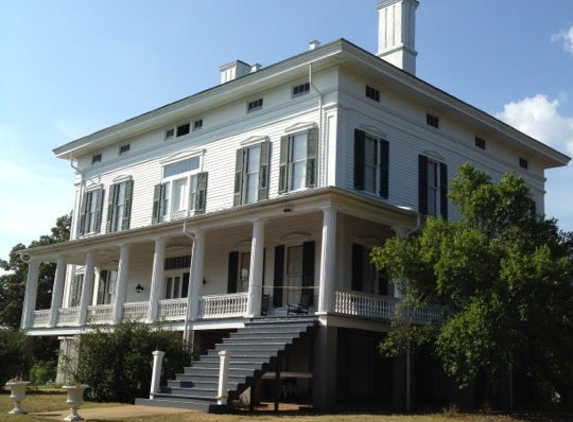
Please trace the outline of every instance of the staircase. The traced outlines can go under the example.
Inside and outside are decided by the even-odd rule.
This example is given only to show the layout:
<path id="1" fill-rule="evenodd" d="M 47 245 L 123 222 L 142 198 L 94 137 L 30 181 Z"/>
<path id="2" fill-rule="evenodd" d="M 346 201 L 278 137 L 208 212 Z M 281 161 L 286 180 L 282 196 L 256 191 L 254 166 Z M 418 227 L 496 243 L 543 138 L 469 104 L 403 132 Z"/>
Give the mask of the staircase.
<path id="1" fill-rule="evenodd" d="M 210 412 L 223 412 L 229 409 L 227 406 L 217 405 L 217 393 L 219 370 L 219 351 L 226 350 L 231 352 L 228 386 L 229 404 L 265 373 L 274 369 L 277 358 L 282 357 L 300 338 L 311 333 L 316 324 L 316 319 L 311 317 L 292 317 L 290 318 L 265 318 L 255 319 L 245 324 L 245 327 L 233 333 L 218 344 L 190 367 L 184 368 L 184 372 L 177 374 L 175 380 L 168 381 L 168 385 L 161 388 L 161 393 L 155 394 L 153 399 L 137 399 L 136 404 L 143 405 L 184 408 Z"/>

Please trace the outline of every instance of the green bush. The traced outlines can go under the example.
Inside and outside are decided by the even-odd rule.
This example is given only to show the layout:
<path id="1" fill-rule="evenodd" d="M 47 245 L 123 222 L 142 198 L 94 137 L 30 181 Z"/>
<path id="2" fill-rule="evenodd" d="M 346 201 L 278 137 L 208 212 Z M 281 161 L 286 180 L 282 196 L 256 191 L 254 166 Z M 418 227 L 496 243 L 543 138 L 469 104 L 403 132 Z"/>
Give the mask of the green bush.
<path id="1" fill-rule="evenodd" d="M 54 381 L 56 377 L 57 371 L 57 361 L 39 361 L 34 363 L 30 369 L 30 381 L 32 385 L 44 385 Z"/>
<path id="2" fill-rule="evenodd" d="M 18 330 L 10 329 L 0 329 L 0 363 L 0 385 L 4 385 L 8 381 L 13 378 L 20 377 L 24 377 L 24 373 L 28 355 L 27 340 L 25 335 Z"/>
<path id="3" fill-rule="evenodd" d="M 78 382 L 90 385 L 85 395 L 88 399 L 96 401 L 109 401 L 132 402 L 138 397 L 146 397 L 149 393 L 152 370 L 152 351 L 161 350 L 166 353 L 163 363 L 162 378 L 163 383 L 191 362 L 191 352 L 183 343 L 180 333 L 165 330 L 160 327 L 150 327 L 141 323 L 129 322 L 116 326 L 113 332 L 99 329 L 91 333 L 81 335 L 80 342 L 78 365 L 75 375 Z"/>

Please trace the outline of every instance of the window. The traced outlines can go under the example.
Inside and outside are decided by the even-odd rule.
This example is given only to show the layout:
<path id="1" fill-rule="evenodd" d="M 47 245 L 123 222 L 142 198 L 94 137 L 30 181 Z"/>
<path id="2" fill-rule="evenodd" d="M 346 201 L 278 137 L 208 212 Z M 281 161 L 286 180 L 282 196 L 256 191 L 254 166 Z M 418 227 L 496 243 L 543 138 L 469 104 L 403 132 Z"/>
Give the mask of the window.
<path id="1" fill-rule="evenodd" d="M 165 140 L 169 140 L 173 138 L 174 138 L 175 133 L 175 129 L 173 128 L 166 130 L 165 135 Z"/>
<path id="2" fill-rule="evenodd" d="M 486 142 L 483 138 L 476 136 L 475 139 L 475 146 L 483 150 L 487 149 L 486 148 Z"/>
<path id="3" fill-rule="evenodd" d="M 317 162 L 318 132 L 315 127 L 306 131 L 291 135 L 281 137 L 280 156 L 279 181 L 279 193 L 297 190 L 305 187 L 312 188 L 316 186 L 317 170 Z"/>
<path id="4" fill-rule="evenodd" d="M 133 180 L 127 180 L 122 182 L 114 184 L 110 187 L 107 221 L 107 232 L 114 232 L 129 229 L 130 221 L 132 196 L 133 192 Z"/>
<path id="5" fill-rule="evenodd" d="M 120 146 L 119 150 L 119 154 L 120 156 L 124 154 L 125 154 L 130 151 L 130 144 L 126 144 L 121 146 Z"/>
<path id="6" fill-rule="evenodd" d="M 251 252 L 244 252 L 234 251 L 229 253 L 228 264 L 228 284 L 227 293 L 247 292 L 249 284 L 250 260 Z"/>
<path id="7" fill-rule="evenodd" d="M 437 217 L 448 218 L 447 189 L 448 178 L 447 173 L 447 166 L 442 163 L 438 163 L 420 154 L 419 159 L 419 212 L 428 216 Z"/>
<path id="8" fill-rule="evenodd" d="M 352 290 L 359 291 L 381 295 L 388 295 L 389 282 L 383 271 L 378 271 L 370 259 L 371 250 L 359 244 L 353 243 L 352 246 Z"/>
<path id="9" fill-rule="evenodd" d="M 199 172 L 200 157 L 194 157 L 163 166 L 163 182 L 155 186 L 154 195 L 153 215 L 152 219 L 154 223 L 166 221 L 171 221 L 204 212 L 206 200 L 207 176 L 207 172 Z"/>
<path id="10" fill-rule="evenodd" d="M 528 160 L 523 158 L 519 158 L 519 166 L 524 169 L 528 169 Z"/>
<path id="11" fill-rule="evenodd" d="M 196 131 L 202 129 L 203 125 L 203 121 L 202 119 L 198 119 L 193 122 L 193 131 Z"/>
<path id="12" fill-rule="evenodd" d="M 389 144 L 387 141 L 368 135 L 363 131 L 355 128 L 354 143 L 354 185 L 355 189 L 383 197 L 387 199 L 389 194 Z"/>
<path id="13" fill-rule="evenodd" d="M 186 135 L 190 133 L 191 124 L 189 123 L 185 123 L 176 127 L 167 129 L 165 132 L 165 141 L 170 140 L 176 137 L 180 137 Z"/>
<path id="14" fill-rule="evenodd" d="M 191 255 L 180 256 L 176 257 L 166 258 L 164 262 L 164 271 L 183 268 L 189 268 L 191 264 Z"/>
<path id="15" fill-rule="evenodd" d="M 366 96 L 367 97 L 377 102 L 380 102 L 380 91 L 367 85 L 365 94 Z"/>
<path id="16" fill-rule="evenodd" d="M 252 101 L 247 104 L 247 113 L 253 112 L 258 110 L 262 109 L 263 105 L 263 98 L 259 98 L 259 99 Z"/>
<path id="17" fill-rule="evenodd" d="M 92 165 L 99 163 L 101 163 L 102 159 L 102 155 L 101 153 L 92 156 Z"/>
<path id="18" fill-rule="evenodd" d="M 185 298 L 188 296 L 189 286 L 190 273 L 188 272 L 179 273 L 171 272 L 171 274 L 167 274 L 165 281 L 165 299 L 170 299 Z"/>
<path id="19" fill-rule="evenodd" d="M 97 304 L 100 305 L 107 304 L 111 304 L 115 303 L 116 296 L 117 282 L 117 277 L 118 273 L 114 270 L 102 270 L 100 274 L 98 286 L 98 291 Z"/>
<path id="20" fill-rule="evenodd" d="M 311 83 L 307 82 L 306 83 L 293 87 L 292 94 L 292 98 L 296 98 L 307 94 L 310 92 L 310 84 Z"/>
<path id="21" fill-rule="evenodd" d="M 426 117 L 426 121 L 427 125 L 437 128 L 439 127 L 439 118 L 430 114 L 427 114 Z"/>
<path id="22" fill-rule="evenodd" d="M 236 166 L 234 186 L 234 206 L 253 203 L 268 198 L 268 173 L 270 157 L 270 141 L 264 141 L 264 142 L 237 150 L 236 157 Z"/>
<path id="23" fill-rule="evenodd" d="M 82 289 L 83 288 L 84 274 L 75 274 L 72 280 L 71 287 L 70 285 L 69 306 L 72 307 L 76 307 L 80 305 Z"/>
<path id="24" fill-rule="evenodd" d="M 80 209 L 78 229 L 78 234 L 81 235 L 100 232 L 102 211 L 104 192 L 103 188 L 98 188 L 84 192 Z"/>

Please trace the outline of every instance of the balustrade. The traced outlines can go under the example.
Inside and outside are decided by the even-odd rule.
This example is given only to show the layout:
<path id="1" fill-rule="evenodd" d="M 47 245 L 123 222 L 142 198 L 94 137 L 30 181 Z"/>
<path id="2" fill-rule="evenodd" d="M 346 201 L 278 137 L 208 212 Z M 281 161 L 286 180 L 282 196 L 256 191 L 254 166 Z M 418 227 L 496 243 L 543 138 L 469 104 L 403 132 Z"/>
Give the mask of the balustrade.
<path id="1" fill-rule="evenodd" d="M 140 321 L 138 322 L 144 321 L 147 317 L 149 306 L 149 302 L 129 302 L 123 304 L 123 321 Z"/>
<path id="2" fill-rule="evenodd" d="M 180 298 L 178 299 L 167 299 L 159 301 L 159 315 L 162 320 L 170 321 L 185 320 L 187 313 L 187 298 Z"/>
<path id="3" fill-rule="evenodd" d="M 105 305 L 92 305 L 88 306 L 88 323 L 98 325 L 105 324 L 113 324 L 113 316 L 114 304 L 107 304 Z"/>
<path id="4" fill-rule="evenodd" d="M 33 316 L 32 327 L 36 328 L 41 327 L 48 327 L 49 323 L 50 314 L 50 310 L 48 309 L 46 310 L 37 310 L 33 312 Z"/>
<path id="5" fill-rule="evenodd" d="M 199 310 L 199 319 L 214 319 L 223 318 L 242 317 L 246 315 L 247 309 L 247 293 L 240 293 L 236 294 L 206 296 L 200 297 Z"/>
<path id="6" fill-rule="evenodd" d="M 79 312 L 80 308 L 78 307 L 73 307 L 69 308 L 63 308 L 59 309 L 58 315 L 58 319 L 57 326 L 71 326 L 78 325 Z"/>

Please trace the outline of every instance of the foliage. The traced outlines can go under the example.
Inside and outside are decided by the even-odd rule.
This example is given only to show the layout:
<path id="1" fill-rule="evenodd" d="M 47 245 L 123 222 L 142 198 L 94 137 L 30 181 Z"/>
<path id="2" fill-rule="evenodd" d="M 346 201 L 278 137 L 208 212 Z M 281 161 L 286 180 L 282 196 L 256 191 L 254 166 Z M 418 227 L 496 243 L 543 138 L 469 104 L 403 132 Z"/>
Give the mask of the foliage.
<path id="1" fill-rule="evenodd" d="M 15 378 L 20 378 L 24 369 L 26 360 L 26 336 L 22 333 L 16 330 L 10 329 L 0 329 L 0 362 L 3 362 L 0 366 L 0 385 L 4 385 L 9 380 Z"/>
<path id="2" fill-rule="evenodd" d="M 524 180 L 508 173 L 497 183 L 493 183 L 488 175 L 467 164 L 461 167 L 450 188 L 450 198 L 461 215 L 457 222 L 428 219 L 423 230 L 409 238 L 390 238 L 383 247 L 373 248 L 372 259 L 378 268 L 384 268 L 404 293 L 403 315 L 411 315 L 411 311 L 440 306 L 443 311 L 442 323 L 422 327 L 412 324 L 409 318 L 398 318 L 388 338 L 381 346 L 385 354 L 396 354 L 401 350 L 421 344 L 432 344 L 446 372 L 462 386 L 471 382 L 482 372 L 491 387 L 495 386 L 501 376 L 513 370 L 523 371 L 548 393 L 573 387 L 573 287 L 573 234 L 559 232 L 555 221 L 545 219 L 536 213 L 534 201 Z"/>
<path id="3" fill-rule="evenodd" d="M 0 276 L 0 326 L 16 328 L 20 326 L 22 306 L 24 299 L 28 268 L 28 264 L 20 258 L 20 251 L 27 248 L 24 244 L 20 243 L 12 247 L 8 261 L 0 259 L 0 268 L 10 273 Z M 51 294 L 56 267 L 56 263 L 48 263 L 40 265 L 36 306 L 37 310 L 50 308 Z M 58 218 L 55 226 L 51 230 L 51 235 L 43 235 L 37 240 L 30 243 L 29 248 L 49 245 L 69 240 L 71 217 L 71 213 Z"/>
<path id="4" fill-rule="evenodd" d="M 86 383 L 91 387 L 86 393 L 87 398 L 97 401 L 109 401 L 132 402 L 138 397 L 146 396 L 149 392 L 152 370 L 152 351 L 157 350 L 163 350 L 166 354 L 163 362 L 162 381 L 171 378 L 186 365 L 190 364 L 191 356 L 189 349 L 183 345 L 180 333 L 165 330 L 160 327 L 151 328 L 146 325 L 134 322 L 129 322 L 116 325 L 113 331 L 107 331 L 103 329 L 97 329 L 93 332 L 81 335 L 80 340 L 79 357 L 76 375 L 78 382 Z"/>
<path id="5" fill-rule="evenodd" d="M 45 385 L 55 381 L 57 373 L 57 360 L 50 360 L 48 361 L 35 361 L 30 369 L 30 381 L 32 385 Z"/>

